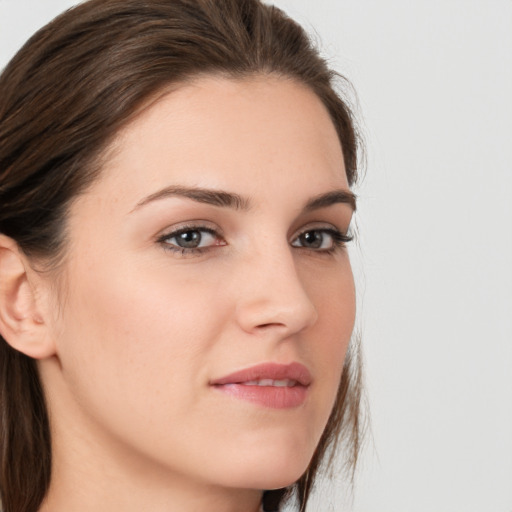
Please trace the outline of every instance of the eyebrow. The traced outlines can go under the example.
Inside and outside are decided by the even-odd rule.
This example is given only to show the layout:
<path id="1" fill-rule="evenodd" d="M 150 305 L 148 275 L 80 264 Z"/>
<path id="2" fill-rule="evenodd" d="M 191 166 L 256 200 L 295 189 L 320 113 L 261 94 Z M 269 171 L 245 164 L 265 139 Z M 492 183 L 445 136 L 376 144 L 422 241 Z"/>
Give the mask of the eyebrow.
<path id="1" fill-rule="evenodd" d="M 141 200 L 132 211 L 133 212 L 149 203 L 162 199 L 178 196 L 188 198 L 200 203 L 205 203 L 215 206 L 229 208 L 237 210 L 248 210 L 250 207 L 250 200 L 235 193 L 218 190 L 195 187 L 175 186 L 170 186 L 156 192 Z M 349 205 L 354 212 L 356 209 L 356 195 L 350 191 L 342 189 L 338 189 L 313 197 L 308 201 L 303 209 L 304 213 L 327 207 L 340 203 Z"/>
<path id="2" fill-rule="evenodd" d="M 338 189 L 314 197 L 307 202 L 303 210 L 307 212 L 327 207 L 340 203 L 349 205 L 353 211 L 356 211 L 357 206 L 356 199 L 356 195 L 350 191 L 342 189 Z"/>
<path id="3" fill-rule="evenodd" d="M 220 190 L 215 190 L 196 187 L 170 186 L 152 194 L 141 201 L 136 205 L 132 212 L 151 202 L 162 199 L 175 196 L 188 198 L 200 203 L 204 203 L 216 206 L 230 208 L 237 210 L 249 210 L 249 200 L 235 193 L 227 192 Z"/>

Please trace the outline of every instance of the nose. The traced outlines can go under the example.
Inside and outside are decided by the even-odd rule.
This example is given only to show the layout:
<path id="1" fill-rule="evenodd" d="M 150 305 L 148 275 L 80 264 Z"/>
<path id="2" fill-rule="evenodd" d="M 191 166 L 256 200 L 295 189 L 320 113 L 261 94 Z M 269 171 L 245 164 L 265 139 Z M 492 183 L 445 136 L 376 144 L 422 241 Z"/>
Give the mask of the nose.
<path id="1" fill-rule="evenodd" d="M 280 251 L 272 250 L 260 250 L 250 259 L 244 272 L 237 280 L 239 293 L 236 308 L 236 318 L 241 328 L 248 333 L 256 334 L 273 332 L 276 337 L 284 339 L 302 331 L 315 324 L 318 318 L 318 312 L 304 285 L 304 276 L 300 276 L 292 253 L 293 249 L 285 245 Z"/>

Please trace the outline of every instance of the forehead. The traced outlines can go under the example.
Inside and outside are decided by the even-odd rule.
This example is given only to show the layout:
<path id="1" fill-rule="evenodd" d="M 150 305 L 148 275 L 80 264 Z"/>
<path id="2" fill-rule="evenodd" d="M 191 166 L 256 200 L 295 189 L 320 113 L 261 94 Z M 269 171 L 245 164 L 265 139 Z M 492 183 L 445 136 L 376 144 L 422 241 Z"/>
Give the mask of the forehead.
<path id="1" fill-rule="evenodd" d="M 209 76 L 197 79 L 157 98 L 121 131 L 114 143 L 100 182 L 117 190 L 132 184 L 132 191 L 142 194 L 176 181 L 185 185 L 225 188 L 251 196 L 258 181 L 266 180 L 265 185 L 283 189 L 294 183 L 304 185 L 308 180 L 312 195 L 323 192 L 325 188 L 348 187 L 340 142 L 333 124 L 326 109 L 320 100 L 309 88 L 290 79 L 273 76 L 258 76 L 242 79 Z"/>

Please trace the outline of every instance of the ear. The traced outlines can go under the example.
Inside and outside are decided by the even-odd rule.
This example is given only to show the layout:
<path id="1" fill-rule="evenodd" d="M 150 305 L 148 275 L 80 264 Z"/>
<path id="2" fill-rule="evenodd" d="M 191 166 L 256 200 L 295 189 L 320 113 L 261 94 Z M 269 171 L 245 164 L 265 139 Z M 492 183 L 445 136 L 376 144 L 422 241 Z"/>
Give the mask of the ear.
<path id="1" fill-rule="evenodd" d="M 0 233 L 0 333 L 10 346 L 34 359 L 43 359 L 54 355 L 55 347 L 50 338 L 47 323 L 41 313 L 43 309 L 41 304 L 42 298 L 38 299 L 36 274 L 29 264 L 28 260 L 14 240 Z"/>

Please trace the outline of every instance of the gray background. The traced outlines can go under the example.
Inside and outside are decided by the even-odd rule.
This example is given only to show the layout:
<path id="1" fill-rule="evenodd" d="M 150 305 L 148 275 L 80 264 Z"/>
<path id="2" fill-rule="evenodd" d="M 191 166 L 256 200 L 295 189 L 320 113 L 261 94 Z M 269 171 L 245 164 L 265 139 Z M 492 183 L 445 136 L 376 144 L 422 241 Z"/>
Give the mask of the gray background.
<path id="1" fill-rule="evenodd" d="M 359 217 L 360 247 L 353 255 L 359 288 L 359 322 L 364 335 L 368 395 L 373 426 L 363 456 L 353 495 L 339 482 L 321 486 L 311 510 L 369 512 L 512 512 L 512 206 L 512 0 L 279 0 L 275 1 L 321 39 L 323 51 L 333 65 L 353 82 L 359 96 L 359 112 L 367 141 L 368 174 L 361 188 Z M 52 17 L 75 2 L 65 0 L 0 0 L 0 68 L 29 35 Z"/>

